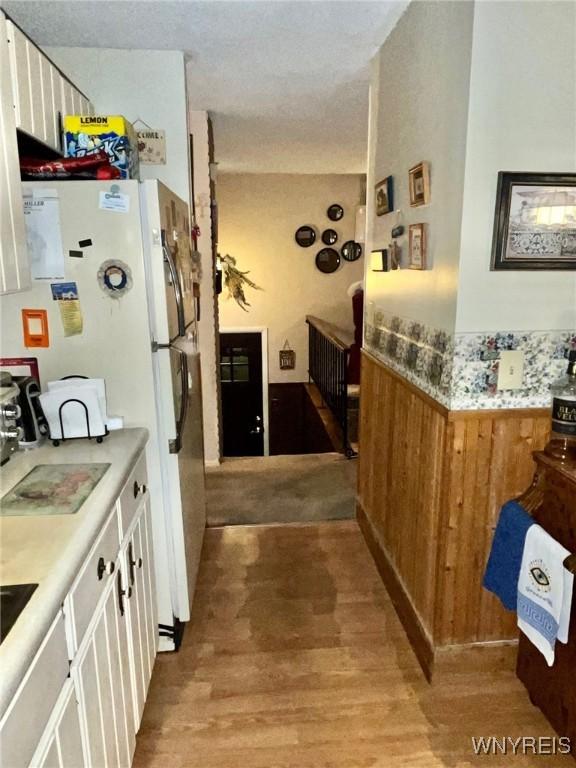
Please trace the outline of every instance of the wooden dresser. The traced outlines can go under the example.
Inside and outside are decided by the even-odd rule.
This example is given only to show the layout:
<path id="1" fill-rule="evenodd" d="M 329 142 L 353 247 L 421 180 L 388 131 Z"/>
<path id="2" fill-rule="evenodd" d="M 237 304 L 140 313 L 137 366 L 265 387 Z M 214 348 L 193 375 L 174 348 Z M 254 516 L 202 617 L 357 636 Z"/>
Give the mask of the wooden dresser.
<path id="1" fill-rule="evenodd" d="M 525 636 L 520 634 L 517 668 L 517 675 L 527 688 L 532 702 L 542 710 L 560 736 L 569 736 L 573 753 L 576 757 L 576 593 L 572 608 L 569 641 L 567 645 L 557 642 L 555 664 L 549 668 L 544 658 Z M 537 523 L 572 553 L 576 553 L 576 463 L 566 466 L 542 453 L 536 453 L 537 471 L 533 489 L 526 494 L 537 500 L 531 511 Z M 572 571 L 574 557 L 569 564 Z"/>

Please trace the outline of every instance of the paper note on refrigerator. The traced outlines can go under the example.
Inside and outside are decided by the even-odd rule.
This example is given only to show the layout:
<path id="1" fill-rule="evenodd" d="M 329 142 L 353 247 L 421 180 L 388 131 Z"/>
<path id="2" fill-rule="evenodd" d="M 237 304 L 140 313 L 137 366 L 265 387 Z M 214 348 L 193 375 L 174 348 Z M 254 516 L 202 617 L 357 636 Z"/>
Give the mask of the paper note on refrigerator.
<path id="1" fill-rule="evenodd" d="M 59 310 L 65 337 L 82 334 L 83 328 L 83 321 L 76 282 L 69 282 L 67 283 L 57 283 L 51 285 L 53 299 L 58 301 Z"/>
<path id="2" fill-rule="evenodd" d="M 99 208 L 103 210 L 126 213 L 130 210 L 130 199 L 129 195 L 116 192 L 106 192 L 102 191 L 99 195 Z"/>
<path id="3" fill-rule="evenodd" d="M 23 199 L 28 250 L 30 258 L 31 275 L 33 279 L 62 279 L 64 275 L 64 254 L 62 242 L 60 219 L 60 209 L 58 193 L 55 189 L 41 188 L 28 189 L 25 192 Z"/>

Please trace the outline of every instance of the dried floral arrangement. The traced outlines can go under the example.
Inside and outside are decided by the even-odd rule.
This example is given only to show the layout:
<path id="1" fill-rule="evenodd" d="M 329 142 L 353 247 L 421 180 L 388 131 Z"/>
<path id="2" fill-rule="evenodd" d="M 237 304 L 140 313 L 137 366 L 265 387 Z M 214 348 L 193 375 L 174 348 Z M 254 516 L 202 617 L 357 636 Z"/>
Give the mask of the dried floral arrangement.
<path id="1" fill-rule="evenodd" d="M 224 275 L 224 283 L 228 291 L 228 298 L 233 298 L 244 311 L 248 312 L 247 307 L 252 306 L 247 302 L 244 291 L 246 286 L 258 290 L 264 290 L 247 277 L 249 271 L 243 272 L 237 268 L 235 258 L 227 254 L 220 257 L 222 268 Z"/>

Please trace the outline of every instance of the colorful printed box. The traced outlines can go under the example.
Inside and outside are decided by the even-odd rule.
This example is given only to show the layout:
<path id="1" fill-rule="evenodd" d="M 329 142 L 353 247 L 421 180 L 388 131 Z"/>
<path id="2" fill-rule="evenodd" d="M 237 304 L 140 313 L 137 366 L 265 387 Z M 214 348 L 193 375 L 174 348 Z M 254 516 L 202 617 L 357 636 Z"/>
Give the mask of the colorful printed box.
<path id="1" fill-rule="evenodd" d="M 139 179 L 139 166 L 138 143 L 136 132 L 130 122 L 120 115 L 107 116 L 67 115 L 64 119 L 64 131 L 67 157 L 83 157 L 104 150 L 110 159 L 111 164 L 120 170 L 123 179 Z"/>

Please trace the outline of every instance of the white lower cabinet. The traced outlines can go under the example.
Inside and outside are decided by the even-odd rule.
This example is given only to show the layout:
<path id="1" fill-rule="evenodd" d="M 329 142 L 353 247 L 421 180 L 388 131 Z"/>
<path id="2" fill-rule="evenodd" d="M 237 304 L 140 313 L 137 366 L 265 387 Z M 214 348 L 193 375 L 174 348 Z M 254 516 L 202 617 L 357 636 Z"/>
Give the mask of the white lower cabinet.
<path id="1" fill-rule="evenodd" d="M 54 623 L 49 640 L 45 641 L 36 667 L 41 670 L 49 664 L 51 647 L 60 648 L 65 664 L 67 643 L 70 669 L 68 678 L 64 668 L 44 718 L 26 758 L 13 764 L 4 763 L 9 768 L 130 768 L 157 650 L 157 619 L 151 527 L 151 516 L 145 482 L 138 483 L 138 494 L 131 476 L 122 495 L 103 526 L 64 602 L 64 619 Z M 28 701 L 34 680 L 24 681 L 12 707 L 15 714 L 5 716 L 0 723 L 0 738 L 8 733 L 18 753 L 22 754 L 22 739 L 17 742 L 11 735 L 26 726 L 19 713 L 30 718 Z M 141 460 L 136 471 L 145 478 L 145 465 Z M 116 537 L 115 554 L 111 554 L 111 531 Z M 57 671 L 56 665 L 50 661 L 51 669 Z"/>
<path id="2" fill-rule="evenodd" d="M 127 650 L 129 643 L 125 618 L 120 613 L 121 592 L 123 588 L 120 568 L 116 578 L 109 583 L 104 598 L 93 623 L 85 638 L 81 647 L 71 666 L 71 674 L 81 706 L 81 723 L 86 766 L 118 767 L 125 768 L 130 765 L 132 754 L 128 749 L 128 741 L 134 744 L 135 731 L 133 722 L 129 722 L 130 734 L 128 736 L 125 714 L 125 693 L 122 682 L 122 671 L 118 655 L 121 647 Z"/>
<path id="3" fill-rule="evenodd" d="M 55 734 L 52 734 L 52 736 L 48 743 L 46 751 L 42 755 L 37 764 L 43 768 L 59 768 L 61 764 L 58 752 L 58 748 Z"/>
<path id="4" fill-rule="evenodd" d="M 157 649 L 157 637 L 156 602 L 154 590 L 150 534 L 150 513 L 147 503 L 135 525 L 123 552 L 125 560 L 125 570 L 128 575 L 129 597 L 127 604 L 133 647 L 131 668 L 132 684 L 135 705 L 134 718 L 136 728 L 139 728 Z"/>
<path id="5" fill-rule="evenodd" d="M 117 740 L 119 765 L 123 766 L 130 765 L 135 750 L 136 729 L 134 721 L 134 704 L 131 687 L 130 666 L 130 659 L 132 652 L 126 615 L 122 616 L 120 598 L 125 601 L 125 597 L 122 593 L 125 589 L 125 573 L 119 569 L 115 582 L 116 600 L 107 602 L 106 620 L 108 631 L 109 652 L 111 677 L 114 687 L 114 719 L 116 723 L 116 736 Z"/>
<path id="6" fill-rule="evenodd" d="M 64 685 L 62 691 L 31 764 L 40 768 L 70 768 L 84 765 L 83 749 L 81 737 L 80 712 L 72 680 L 68 679 Z"/>
<path id="7" fill-rule="evenodd" d="M 144 503 L 138 511 L 124 542 L 102 600 L 71 666 L 71 673 L 80 705 L 84 756 L 84 764 L 88 768 L 129 768 L 134 754 L 136 733 L 140 725 L 156 652 L 157 629 L 152 561 L 149 538 L 149 507 Z"/>
<path id="8" fill-rule="evenodd" d="M 30 664 L 7 709 L 0 720 L 0 767 L 5 768 L 26 768 L 30 763 L 58 705 L 62 689 L 68 681 L 69 663 L 66 642 L 64 614 L 59 610 L 34 658 Z"/>

